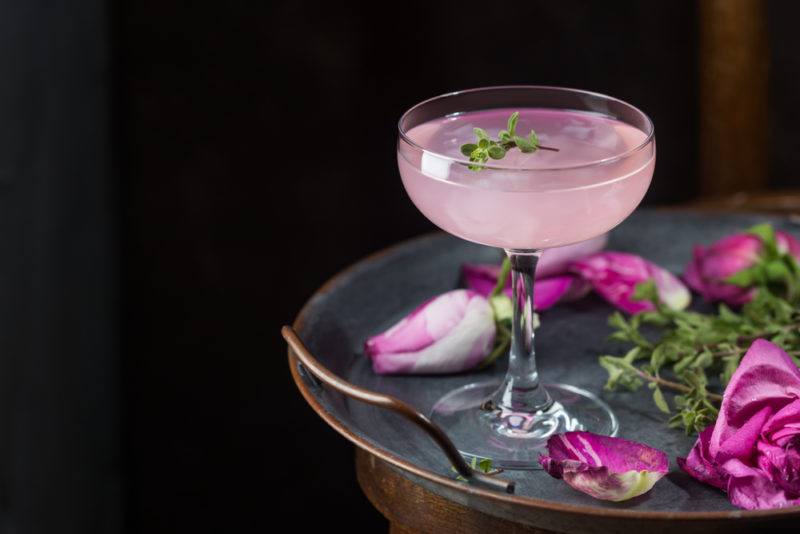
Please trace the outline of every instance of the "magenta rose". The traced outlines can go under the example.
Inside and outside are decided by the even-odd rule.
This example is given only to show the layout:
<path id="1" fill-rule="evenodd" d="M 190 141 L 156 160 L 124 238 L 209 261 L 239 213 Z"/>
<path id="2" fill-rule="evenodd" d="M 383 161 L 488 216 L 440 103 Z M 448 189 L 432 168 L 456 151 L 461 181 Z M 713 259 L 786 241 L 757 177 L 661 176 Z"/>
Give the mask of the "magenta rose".
<path id="1" fill-rule="evenodd" d="M 686 267 L 683 276 L 688 285 L 709 301 L 720 301 L 737 306 L 750 301 L 757 289 L 733 284 L 728 281 L 730 277 L 752 267 L 758 263 L 764 251 L 763 239 L 752 233 L 742 233 L 725 237 L 708 247 L 696 246 L 693 252 L 693 259 Z M 775 233 L 775 240 L 779 253 L 792 255 L 796 259 L 800 260 L 800 242 L 787 233 L 779 231 Z"/>
<path id="2" fill-rule="evenodd" d="M 753 342 L 731 379 L 725 391 L 718 418 L 714 425 L 705 429 L 686 458 L 678 458 L 679 466 L 696 479 L 726 491 L 732 504 L 743 509 L 763 509 L 800 505 L 800 371 L 788 355 L 776 345 L 762 338 Z"/>

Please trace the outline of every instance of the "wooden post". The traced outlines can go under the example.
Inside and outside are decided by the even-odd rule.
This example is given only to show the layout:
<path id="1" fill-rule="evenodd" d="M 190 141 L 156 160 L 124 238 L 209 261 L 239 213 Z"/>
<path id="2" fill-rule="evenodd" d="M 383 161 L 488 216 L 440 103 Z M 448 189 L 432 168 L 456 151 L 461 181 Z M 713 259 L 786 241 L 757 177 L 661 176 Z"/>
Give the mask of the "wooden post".
<path id="1" fill-rule="evenodd" d="M 699 135 L 700 151 L 699 155 L 700 193 L 705 196 L 716 196 L 764 188 L 767 184 L 768 168 L 768 79 L 769 53 L 763 0 L 699 0 L 699 102 L 700 114 Z"/>

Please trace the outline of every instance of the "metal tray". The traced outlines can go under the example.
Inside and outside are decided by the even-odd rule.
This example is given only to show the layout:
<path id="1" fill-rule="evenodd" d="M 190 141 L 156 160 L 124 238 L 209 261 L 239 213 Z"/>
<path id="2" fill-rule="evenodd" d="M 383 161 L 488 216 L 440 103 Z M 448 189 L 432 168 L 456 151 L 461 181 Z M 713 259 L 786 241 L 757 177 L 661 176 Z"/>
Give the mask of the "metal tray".
<path id="1" fill-rule="evenodd" d="M 594 500 L 541 471 L 503 472 L 497 479 L 511 481 L 514 487 L 487 484 L 480 477 L 471 484 L 456 480 L 451 461 L 436 442 L 435 430 L 408 422 L 416 416 L 410 413 L 401 414 L 356 400 L 312 377 L 320 371 L 348 382 L 361 392 L 391 395 L 425 415 L 441 395 L 465 383 L 502 376 L 508 363 L 503 359 L 484 371 L 447 376 L 377 376 L 363 353 L 364 339 L 389 327 L 421 302 L 434 295 L 459 286 L 462 262 L 499 262 L 500 252 L 439 233 L 411 240 L 368 257 L 334 277 L 308 301 L 293 326 L 322 369 L 310 373 L 297 361 L 297 350 L 289 350 L 292 373 L 302 394 L 323 419 L 351 441 L 400 469 L 408 477 L 443 496 L 489 513 L 541 528 L 580 532 L 621 532 L 647 525 L 655 531 L 733 531 L 800 520 L 800 508 L 750 512 L 734 508 L 721 491 L 695 481 L 676 467 L 675 456 L 685 456 L 696 439 L 665 427 L 665 416 L 654 407 L 648 391 L 610 393 L 602 390 L 606 375 L 596 362 L 598 354 L 619 352 L 620 346 L 606 340 L 611 329 L 605 324 L 612 308 L 594 295 L 573 303 L 559 305 L 541 314 L 542 326 L 537 332 L 537 353 L 544 382 L 565 382 L 596 392 L 613 408 L 620 420 L 619 436 L 643 442 L 666 451 L 671 459 L 671 472 L 647 494 L 621 504 Z M 680 272 L 691 256 L 693 244 L 708 244 L 723 236 L 766 220 L 789 232 L 794 230 L 788 220 L 761 215 L 701 214 L 682 212 L 640 210 L 612 232 L 608 249 L 635 252 L 675 272 Z M 382 395 L 376 395 L 372 404 L 397 409 L 381 401 Z"/>

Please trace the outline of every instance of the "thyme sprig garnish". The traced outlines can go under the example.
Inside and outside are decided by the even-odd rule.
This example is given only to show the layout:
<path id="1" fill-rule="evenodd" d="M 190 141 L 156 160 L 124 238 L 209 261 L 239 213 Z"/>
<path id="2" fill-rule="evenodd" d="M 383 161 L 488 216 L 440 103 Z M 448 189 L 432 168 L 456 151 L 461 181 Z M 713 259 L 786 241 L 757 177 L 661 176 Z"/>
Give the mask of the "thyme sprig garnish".
<path id="1" fill-rule="evenodd" d="M 556 151 L 560 149 L 540 145 L 538 137 L 533 129 L 525 138 L 516 134 L 516 129 L 519 118 L 519 111 L 514 111 L 507 121 L 507 129 L 500 131 L 496 140 L 491 138 L 484 129 L 477 127 L 473 129 L 477 142 L 463 144 L 460 148 L 463 155 L 468 157 L 472 164 L 467 167 L 471 170 L 476 171 L 482 170 L 489 159 L 499 160 L 505 157 L 506 153 L 515 147 L 524 153 L 532 153 L 538 149 Z"/>

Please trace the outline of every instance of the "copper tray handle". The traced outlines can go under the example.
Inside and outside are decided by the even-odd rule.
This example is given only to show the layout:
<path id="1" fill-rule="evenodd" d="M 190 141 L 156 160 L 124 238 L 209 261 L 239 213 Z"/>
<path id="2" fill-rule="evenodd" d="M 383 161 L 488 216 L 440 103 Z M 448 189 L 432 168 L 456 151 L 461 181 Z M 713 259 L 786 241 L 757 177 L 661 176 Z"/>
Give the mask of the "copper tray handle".
<path id="1" fill-rule="evenodd" d="M 465 461 L 452 442 L 443 431 L 426 417 L 408 404 L 392 396 L 378 393 L 361 388 L 344 380 L 330 371 L 315 358 L 290 326 L 284 326 L 281 332 L 304 370 L 321 382 L 342 394 L 365 403 L 392 410 L 418 426 L 430 436 L 443 452 L 459 474 L 470 482 L 508 493 L 514 493 L 515 482 L 489 475 L 474 469 Z"/>

